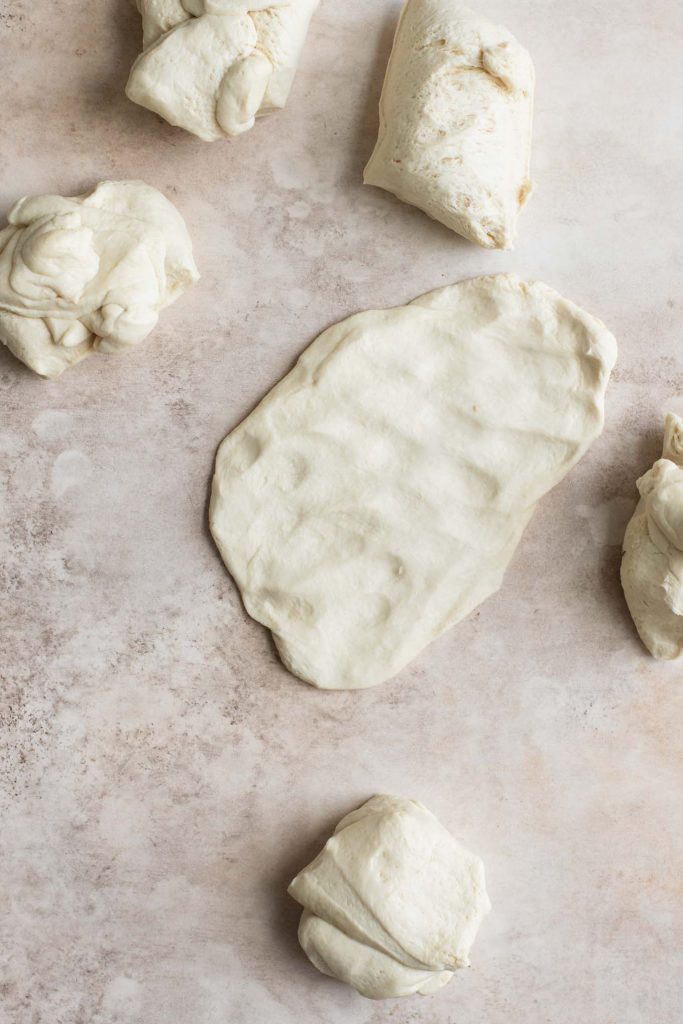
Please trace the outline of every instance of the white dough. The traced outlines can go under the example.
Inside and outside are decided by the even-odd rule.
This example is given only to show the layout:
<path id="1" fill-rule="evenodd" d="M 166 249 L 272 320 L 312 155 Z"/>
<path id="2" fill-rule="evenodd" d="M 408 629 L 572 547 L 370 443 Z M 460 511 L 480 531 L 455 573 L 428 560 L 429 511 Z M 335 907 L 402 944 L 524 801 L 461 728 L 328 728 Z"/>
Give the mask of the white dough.
<path id="1" fill-rule="evenodd" d="M 384 795 L 374 797 L 340 822 L 317 858 L 294 879 L 287 890 L 304 908 L 299 929 L 299 941 L 310 960 L 320 971 L 351 985 L 364 996 L 377 999 L 435 992 L 449 982 L 457 969 L 468 966 L 470 950 L 482 920 L 490 909 L 482 861 L 459 843 L 421 803 Z"/>
<path id="2" fill-rule="evenodd" d="M 22 361 L 41 376 L 54 378 L 96 349 L 102 352 L 121 352 L 141 342 L 155 328 L 160 312 L 199 279 L 186 226 L 178 211 L 160 192 L 140 181 L 102 182 L 92 192 L 73 198 L 47 195 L 20 199 L 8 214 L 9 226 L 0 232 L 0 340 Z"/>
<path id="3" fill-rule="evenodd" d="M 683 419 L 670 413 L 666 418 L 662 458 L 655 462 L 652 468 L 636 482 L 641 499 L 625 533 L 621 578 L 628 606 L 642 641 L 656 659 L 675 659 L 683 652 Z"/>
<path id="4" fill-rule="evenodd" d="M 252 128 L 257 116 L 284 107 L 287 101 L 310 22 L 320 0 L 181 0 L 136 0 L 143 19 L 143 52 L 132 67 L 126 91 L 131 100 L 159 114 L 172 124 L 181 127 L 207 141 L 238 135 Z"/>
<path id="5" fill-rule="evenodd" d="M 380 101 L 380 126 L 377 145 L 364 173 L 365 182 L 388 190 L 404 201 L 415 205 L 462 236 L 489 248 L 511 248 L 516 236 L 517 217 L 533 189 L 529 176 L 534 84 L 534 70 L 530 56 L 507 30 L 493 24 L 455 0 L 407 0 L 398 26 Z"/>
<path id="6" fill-rule="evenodd" d="M 358 688 L 374 685 L 394 675 L 428 644 L 496 591 L 535 505 L 576 464 L 603 427 L 603 396 L 616 354 L 616 343 L 604 325 L 541 283 L 526 284 L 511 274 L 472 280 L 436 291 L 402 308 L 358 314 L 324 332 L 302 355 L 296 367 L 226 439 L 218 451 L 210 511 L 211 530 L 225 562 L 239 587 L 248 613 L 271 629 L 284 664 L 297 676 L 322 688 Z"/>

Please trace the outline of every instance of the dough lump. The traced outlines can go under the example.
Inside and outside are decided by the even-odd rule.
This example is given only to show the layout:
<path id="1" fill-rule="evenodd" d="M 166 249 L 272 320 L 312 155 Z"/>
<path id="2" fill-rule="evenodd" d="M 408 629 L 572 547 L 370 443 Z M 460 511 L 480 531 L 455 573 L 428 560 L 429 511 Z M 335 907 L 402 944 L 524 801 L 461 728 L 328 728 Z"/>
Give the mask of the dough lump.
<path id="1" fill-rule="evenodd" d="M 669 660 L 679 657 L 683 650 L 683 419 L 670 413 L 666 418 L 662 458 L 656 461 L 651 469 L 637 481 L 640 501 L 626 530 L 621 575 L 625 596 L 641 640 L 655 658 Z"/>
<path id="2" fill-rule="evenodd" d="M 386 189 L 404 201 L 416 206 L 459 234 L 487 248 L 511 249 L 516 236 L 517 219 L 532 190 L 529 172 L 535 71 L 529 54 L 505 28 L 494 25 L 455 0 L 408 0 L 400 18 L 380 102 L 380 128 L 376 148 L 365 170 L 364 182 Z"/>
<path id="3" fill-rule="evenodd" d="M 298 677 L 321 688 L 360 688 L 377 684 L 397 673 L 428 644 L 495 592 L 538 500 L 564 477 L 602 430 L 604 393 L 616 353 L 616 342 L 604 325 L 541 283 L 525 283 L 513 275 L 497 275 L 442 288 L 401 308 L 357 314 L 327 330 L 304 352 L 295 368 L 224 441 L 217 454 L 209 524 L 226 566 L 238 584 L 248 613 L 271 630 L 284 664 Z"/>
<path id="4" fill-rule="evenodd" d="M 188 232 L 180 213 L 159 191 L 139 181 L 101 182 L 92 192 L 73 198 L 48 195 L 23 198 L 14 205 L 8 217 L 9 226 L 0 232 L 0 339 L 14 355 L 41 376 L 54 378 L 96 350 L 107 353 L 124 351 L 140 343 L 155 328 L 160 312 L 199 279 Z"/>
<path id="5" fill-rule="evenodd" d="M 291 882 L 288 892 L 305 908 L 300 922 L 299 941 L 310 960 L 321 972 L 352 985 L 362 995 L 376 999 L 433 993 L 447 984 L 457 969 L 469 966 L 469 953 L 482 920 L 490 909 L 482 861 L 458 842 L 421 803 L 384 795 L 376 796 L 342 820 L 318 857 Z"/>
<path id="6" fill-rule="evenodd" d="M 133 64 L 126 91 L 131 100 L 159 114 L 171 124 L 181 127 L 207 141 L 238 135 L 252 128 L 257 116 L 285 107 L 310 22 L 320 0 L 140 0 L 136 0 L 143 19 L 143 52 Z"/>

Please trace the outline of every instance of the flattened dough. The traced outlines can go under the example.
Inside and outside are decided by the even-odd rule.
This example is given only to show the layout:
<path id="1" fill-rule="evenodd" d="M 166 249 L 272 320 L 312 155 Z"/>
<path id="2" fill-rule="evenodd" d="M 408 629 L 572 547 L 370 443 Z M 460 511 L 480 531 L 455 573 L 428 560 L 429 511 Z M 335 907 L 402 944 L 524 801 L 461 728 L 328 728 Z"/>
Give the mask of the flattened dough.
<path id="1" fill-rule="evenodd" d="M 256 117 L 286 105 L 310 21 L 320 0 L 135 0 L 143 18 L 143 52 L 133 64 L 126 91 L 131 100 L 159 114 L 171 124 L 181 127 L 207 142 L 238 135 L 252 128 Z"/>
<path id="2" fill-rule="evenodd" d="M 511 248 L 516 236 L 518 215 L 533 190 L 529 174 L 535 72 L 529 54 L 506 29 L 493 24 L 455 0 L 408 0 L 401 15 L 380 101 L 380 128 L 376 148 L 365 170 L 364 182 L 386 189 L 405 202 L 415 205 L 459 234 L 487 248 Z"/>
<path id="3" fill-rule="evenodd" d="M 179 211 L 157 190 L 140 181 L 102 182 L 88 194 L 72 198 L 48 195 L 23 198 L 16 203 L 8 215 L 9 226 L 0 232 L 0 340 L 19 359 L 38 374 L 54 379 L 94 351 L 120 353 L 140 343 L 155 327 L 161 312 L 199 279 L 189 235 Z"/>
<path id="4" fill-rule="evenodd" d="M 271 629 L 284 664 L 301 679 L 325 689 L 373 686 L 394 675 L 428 644 L 496 591 L 537 501 L 571 469 L 602 429 L 604 392 L 616 354 L 616 342 L 604 325 L 541 283 L 527 284 L 511 274 L 472 280 L 433 292 L 401 308 L 357 314 L 326 331 L 304 352 L 295 368 L 221 445 L 217 457 L 210 512 L 211 531 L 250 615 Z"/>
<path id="5" fill-rule="evenodd" d="M 340 822 L 319 856 L 291 882 L 288 892 L 305 908 L 299 927 L 299 942 L 313 964 L 322 972 L 350 984 L 363 995 L 375 999 L 433 993 L 448 983 L 456 970 L 469 965 L 469 953 L 479 927 L 490 908 L 482 862 L 453 837 L 420 802 L 383 795 L 375 796 Z"/>
<path id="6" fill-rule="evenodd" d="M 637 482 L 640 501 L 626 531 L 621 572 L 622 583 L 628 606 L 642 641 L 655 658 L 669 660 L 679 657 L 683 650 L 683 419 L 670 413 L 666 418 L 662 458 Z"/>

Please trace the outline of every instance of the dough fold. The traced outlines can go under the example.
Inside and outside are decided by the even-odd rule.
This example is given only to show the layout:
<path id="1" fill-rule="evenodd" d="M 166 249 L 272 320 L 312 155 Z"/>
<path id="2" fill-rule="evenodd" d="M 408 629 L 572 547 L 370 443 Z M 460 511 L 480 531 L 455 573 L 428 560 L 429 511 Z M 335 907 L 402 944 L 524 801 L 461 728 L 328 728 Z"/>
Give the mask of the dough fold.
<path id="1" fill-rule="evenodd" d="M 138 344 L 155 328 L 160 312 L 199 279 L 188 231 L 178 211 L 160 192 L 140 181 L 102 182 L 91 192 L 73 199 L 47 195 L 20 199 L 9 212 L 9 226 L 0 232 L 0 340 L 19 359 L 41 376 L 54 378 L 96 349 L 102 352 L 120 352 Z"/>
<path id="2" fill-rule="evenodd" d="M 252 128 L 256 117 L 286 105 L 310 22 L 320 0 L 181 0 L 136 0 L 143 19 L 143 52 L 133 65 L 126 90 L 131 100 L 157 113 L 171 124 L 181 127 L 207 142 L 238 135 Z"/>
<path id="3" fill-rule="evenodd" d="M 535 69 L 528 53 L 505 28 L 494 25 L 455 0 L 407 0 L 397 30 L 380 101 L 380 125 L 377 145 L 365 170 L 364 182 L 388 190 L 466 238 L 488 248 L 511 249 L 516 236 L 517 219 L 533 188 L 529 175 Z"/>
<path id="4" fill-rule="evenodd" d="M 376 999 L 433 993 L 448 983 L 457 969 L 469 966 L 469 953 L 479 927 L 490 908 L 482 861 L 458 842 L 421 803 L 384 795 L 376 796 L 342 820 L 318 857 L 291 882 L 288 892 L 305 908 L 300 922 L 299 940 L 310 961 L 322 972 L 350 984 L 363 995 Z"/>
<path id="5" fill-rule="evenodd" d="M 604 393 L 616 353 L 616 342 L 604 325 L 541 283 L 525 283 L 513 275 L 498 275 L 443 288 L 401 308 L 357 314 L 325 331 L 303 354 L 295 368 L 223 442 L 217 456 L 210 508 L 210 528 L 226 565 L 239 587 L 248 613 L 271 630 L 284 664 L 301 679 L 326 689 L 374 686 L 397 673 L 427 645 L 497 590 L 535 505 L 578 461 L 602 430 Z"/>
<path id="6" fill-rule="evenodd" d="M 621 578 L 626 600 L 641 640 L 655 658 L 669 660 L 679 657 L 683 649 L 683 419 L 673 414 L 666 416 L 662 458 L 656 461 L 651 469 L 636 482 L 641 499 L 625 533 Z"/>

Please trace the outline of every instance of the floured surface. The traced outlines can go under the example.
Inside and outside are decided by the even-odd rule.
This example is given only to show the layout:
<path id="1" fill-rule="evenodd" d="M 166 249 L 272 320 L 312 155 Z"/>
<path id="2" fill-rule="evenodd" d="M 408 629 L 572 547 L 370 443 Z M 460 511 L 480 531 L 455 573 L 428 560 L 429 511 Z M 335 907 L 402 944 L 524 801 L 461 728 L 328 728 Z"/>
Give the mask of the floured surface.
<path id="1" fill-rule="evenodd" d="M 2 1024 L 218 1024 L 350 1024 L 680 1024 L 680 930 L 682 662 L 655 662 L 638 638 L 618 581 L 624 531 L 638 500 L 635 483 L 661 455 L 664 414 L 683 413 L 680 246 L 683 235 L 680 47 L 683 7 L 668 0 L 607 4 L 487 0 L 483 13 L 512 32 L 532 52 L 539 82 L 532 168 L 539 187 L 523 216 L 515 254 L 482 250 L 381 190 L 359 183 L 377 137 L 379 96 L 401 4 L 396 0 L 323 0 L 314 18 L 287 108 L 232 144 L 206 145 L 128 101 L 123 90 L 141 41 L 141 18 L 129 1 L 9 0 L 0 6 L 4 145 L 0 210 L 24 194 L 79 195 L 104 178 L 144 180 L 170 197 L 190 228 L 202 281 L 167 310 L 149 338 L 126 357 L 92 357 L 54 382 L 40 380 L 0 347 L 0 842 L 4 891 L 0 904 Z M 604 319 L 619 340 L 619 359 L 608 388 L 605 429 L 588 454 L 538 506 L 497 595 L 430 646 L 393 681 L 364 691 L 323 692 L 302 684 L 284 668 L 266 630 L 249 618 L 207 528 L 207 503 L 217 448 L 322 331 L 361 309 L 395 307 L 442 284 L 499 271 L 542 280 Z M 372 1004 L 311 967 L 296 941 L 301 910 L 285 891 L 295 874 L 316 856 L 344 814 L 380 791 L 419 799 L 484 862 L 492 905 L 471 952 L 472 964 L 437 995 Z"/>
<path id="2" fill-rule="evenodd" d="M 517 219 L 531 192 L 530 157 L 535 76 L 531 56 L 506 28 L 499 26 L 455 0 L 408 0 L 401 16 L 380 100 L 380 124 L 377 144 L 363 175 L 366 183 L 384 188 L 419 208 L 463 236 L 487 248 L 511 248 L 517 235 Z"/>
<path id="3" fill-rule="evenodd" d="M 545 286 L 504 275 L 473 280 L 435 292 L 399 309 L 361 313 L 327 331 L 303 354 L 296 368 L 222 445 L 217 458 L 210 515 L 212 533 L 252 615 L 271 629 L 284 662 L 297 676 L 324 689 L 363 688 L 389 679 L 425 646 L 495 592 L 537 501 L 567 473 L 602 429 L 604 391 L 617 351 L 608 329 Z"/>

